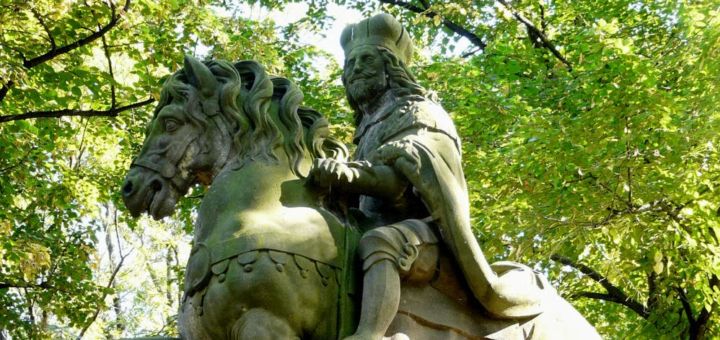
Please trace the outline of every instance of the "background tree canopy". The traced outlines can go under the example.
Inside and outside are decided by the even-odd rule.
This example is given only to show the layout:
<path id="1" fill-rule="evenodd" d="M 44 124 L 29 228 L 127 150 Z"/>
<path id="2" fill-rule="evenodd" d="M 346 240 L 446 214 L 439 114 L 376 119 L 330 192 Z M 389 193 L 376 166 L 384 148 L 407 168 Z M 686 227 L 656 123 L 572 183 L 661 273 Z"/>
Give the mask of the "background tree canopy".
<path id="1" fill-rule="evenodd" d="M 473 224 L 488 257 L 521 261 L 547 273 L 558 288 L 607 338 L 720 338 L 720 192 L 714 187 L 720 177 L 720 6 L 717 2 L 545 0 L 539 1 L 319 0 L 308 2 L 304 18 L 280 27 L 271 18 L 295 1 L 76 0 L 0 1 L 0 332 L 0 338 L 86 338 L 177 334 L 175 321 L 194 208 L 203 188 L 194 189 L 173 218 L 160 222 L 131 219 L 120 203 L 118 189 L 132 156 L 138 151 L 164 76 L 180 68 L 184 53 L 202 58 L 257 59 L 272 72 L 295 80 L 305 92 L 305 103 L 329 115 L 339 136 L 348 137 L 350 115 L 339 80 L 340 68 L 327 53 L 302 42 L 304 34 L 324 31 L 332 21 L 329 5 L 356 9 L 367 15 L 382 11 L 393 13 L 410 28 L 419 51 L 413 68 L 422 84 L 436 91 L 463 135 L 466 175 L 471 193 Z"/>

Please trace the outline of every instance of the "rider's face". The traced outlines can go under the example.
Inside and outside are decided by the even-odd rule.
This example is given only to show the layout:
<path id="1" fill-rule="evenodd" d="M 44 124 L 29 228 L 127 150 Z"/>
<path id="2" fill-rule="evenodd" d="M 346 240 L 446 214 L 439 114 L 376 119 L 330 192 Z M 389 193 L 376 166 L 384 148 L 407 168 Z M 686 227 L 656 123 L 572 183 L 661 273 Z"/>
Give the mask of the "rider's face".
<path id="1" fill-rule="evenodd" d="M 387 83 L 384 62 L 382 57 L 376 46 L 368 45 L 358 47 L 352 50 L 346 58 L 344 69 L 344 76 L 346 89 L 351 97 L 357 102 L 372 100 L 382 94 L 387 87 Z"/>

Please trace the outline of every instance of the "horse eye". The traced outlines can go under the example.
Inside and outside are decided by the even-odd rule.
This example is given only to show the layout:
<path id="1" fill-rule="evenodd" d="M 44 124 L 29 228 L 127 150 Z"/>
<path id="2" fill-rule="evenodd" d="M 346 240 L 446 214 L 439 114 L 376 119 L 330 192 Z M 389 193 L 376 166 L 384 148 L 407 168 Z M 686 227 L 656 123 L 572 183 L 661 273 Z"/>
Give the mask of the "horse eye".
<path id="1" fill-rule="evenodd" d="M 166 119 L 164 122 L 164 127 L 166 132 L 172 132 L 178 129 L 180 124 L 179 124 L 177 120 L 173 119 Z"/>

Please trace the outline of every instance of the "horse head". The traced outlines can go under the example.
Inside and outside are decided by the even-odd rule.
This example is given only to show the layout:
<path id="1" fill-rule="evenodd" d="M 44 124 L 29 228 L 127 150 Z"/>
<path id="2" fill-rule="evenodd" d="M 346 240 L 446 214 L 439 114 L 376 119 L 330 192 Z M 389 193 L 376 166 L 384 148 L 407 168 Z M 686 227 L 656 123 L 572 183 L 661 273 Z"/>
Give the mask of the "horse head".
<path id="1" fill-rule="evenodd" d="M 300 164 L 305 157 L 328 157 L 343 158 L 348 155 L 344 145 L 328 137 L 328 122 L 316 111 L 299 107 L 303 93 L 288 79 L 268 76 L 260 64 L 254 61 L 243 61 L 233 64 L 223 60 L 203 62 L 186 55 L 184 68 L 171 75 L 163 86 L 159 103 L 149 124 L 140 154 L 134 159 L 122 187 L 122 197 L 131 214 L 136 217 L 147 211 L 155 220 L 171 215 L 178 200 L 195 184 L 211 185 L 217 174 L 226 169 L 238 169 L 248 162 L 277 162 L 281 151 L 286 157 L 291 171 L 301 177 Z"/>
<path id="2" fill-rule="evenodd" d="M 171 214 L 179 198 L 185 194 L 191 186 L 197 183 L 210 184 L 213 178 L 229 159 L 232 138 L 220 113 L 220 98 L 224 93 L 233 90 L 226 88 L 220 79 L 214 75 L 208 66 L 190 57 L 186 57 L 184 68 L 169 77 L 163 86 L 160 101 L 146 130 L 146 137 L 140 153 L 133 161 L 122 188 L 122 196 L 127 207 L 135 217 L 146 211 L 157 220 Z"/>

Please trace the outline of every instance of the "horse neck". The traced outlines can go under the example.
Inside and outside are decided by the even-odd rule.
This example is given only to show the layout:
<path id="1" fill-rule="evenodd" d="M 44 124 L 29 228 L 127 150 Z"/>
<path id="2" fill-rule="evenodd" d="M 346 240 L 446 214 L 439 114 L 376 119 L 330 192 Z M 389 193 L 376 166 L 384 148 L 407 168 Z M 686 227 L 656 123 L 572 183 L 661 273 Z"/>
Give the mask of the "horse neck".
<path id="1" fill-rule="evenodd" d="M 218 230 L 218 226 L 223 226 L 226 220 L 242 214 L 265 213 L 272 212 L 276 214 L 287 207 L 298 206 L 313 206 L 316 200 L 311 191 L 304 184 L 304 180 L 293 173 L 287 159 L 283 155 L 278 162 L 269 162 L 249 161 L 239 168 L 228 166 L 215 177 L 206 194 L 200 206 L 196 223 L 195 235 L 196 241 L 204 241 Z M 310 162 L 308 158 L 306 162 L 308 167 Z"/>
<path id="2" fill-rule="evenodd" d="M 302 184 L 303 180 L 291 170 L 293 166 L 289 161 L 283 150 L 276 150 L 277 162 L 265 162 L 250 160 L 239 161 L 225 167 L 216 177 L 210 187 L 207 198 L 211 198 L 245 204 L 239 208 L 250 209 L 259 209 L 277 207 L 282 204 L 283 194 L 287 196 L 288 186 L 291 184 L 293 193 L 303 194 L 307 190 Z M 311 162 L 309 157 L 305 157 L 301 165 L 302 172 L 306 172 Z M 213 197 L 218 195 L 222 197 Z"/>

